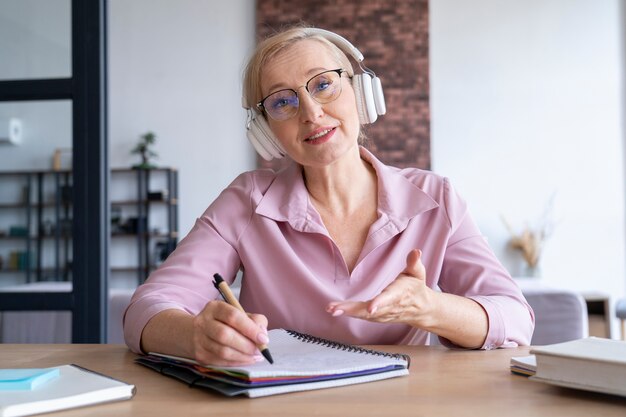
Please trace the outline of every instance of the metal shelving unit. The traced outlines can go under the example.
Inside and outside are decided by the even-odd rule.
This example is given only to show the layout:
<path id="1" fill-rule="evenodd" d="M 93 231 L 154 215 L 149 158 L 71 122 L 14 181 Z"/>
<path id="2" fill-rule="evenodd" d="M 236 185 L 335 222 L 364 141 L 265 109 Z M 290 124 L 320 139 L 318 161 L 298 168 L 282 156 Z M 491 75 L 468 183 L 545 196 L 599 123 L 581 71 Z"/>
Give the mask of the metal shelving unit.
<path id="1" fill-rule="evenodd" d="M 137 259 L 135 266 L 113 267 L 110 272 L 124 272 L 135 271 L 138 284 L 142 284 L 149 274 L 156 266 L 150 256 L 151 251 L 159 240 L 165 240 L 172 251 L 178 240 L 178 172 L 175 168 L 163 167 L 148 169 L 111 169 L 112 183 L 116 182 L 112 178 L 123 173 L 129 174 L 134 178 L 136 189 L 136 199 L 115 200 L 111 202 L 111 207 L 125 207 L 134 209 L 136 214 L 136 230 L 128 230 L 121 232 L 115 232 L 111 234 L 112 240 L 136 239 Z M 166 209 L 165 228 L 164 232 L 155 233 L 150 230 L 150 223 L 151 213 L 154 205 L 164 205 Z M 166 195 L 159 199 L 150 199 L 149 195 L 152 179 L 160 175 L 165 185 Z"/>
<path id="2" fill-rule="evenodd" d="M 24 220 L 23 224 L 15 226 L 26 228 L 26 236 L 10 235 L 8 230 L 0 230 L 0 248 L 14 242 L 20 243 L 14 249 L 24 248 L 28 262 L 19 269 L 5 264 L 0 270 L 0 274 L 25 274 L 25 283 L 45 281 L 70 281 L 72 277 L 72 203 L 71 198 L 72 176 L 70 171 L 35 171 L 31 172 L 0 172 L 0 183 L 7 181 L 19 181 L 24 186 L 23 197 L 25 201 L 0 201 L 0 213 L 9 211 L 19 213 Z M 111 202 L 111 206 L 126 207 L 135 212 L 135 227 L 121 231 L 111 230 L 111 246 L 127 244 L 129 240 L 134 239 L 137 253 L 136 265 L 110 268 L 110 272 L 135 272 L 140 285 L 156 266 L 150 255 L 158 242 L 166 242 L 167 247 L 173 249 L 178 241 L 178 173 L 176 169 L 165 167 L 147 170 L 141 169 L 111 169 L 111 181 L 114 186 L 126 179 L 122 174 L 130 175 L 136 183 L 136 194 L 134 199 L 128 199 Z M 154 206 L 164 206 L 166 211 L 164 230 L 157 233 L 150 230 L 151 216 Z M 166 186 L 163 199 L 149 199 L 151 177 L 160 176 Z M 45 264 L 43 259 L 48 252 L 53 252 L 53 262 Z"/>

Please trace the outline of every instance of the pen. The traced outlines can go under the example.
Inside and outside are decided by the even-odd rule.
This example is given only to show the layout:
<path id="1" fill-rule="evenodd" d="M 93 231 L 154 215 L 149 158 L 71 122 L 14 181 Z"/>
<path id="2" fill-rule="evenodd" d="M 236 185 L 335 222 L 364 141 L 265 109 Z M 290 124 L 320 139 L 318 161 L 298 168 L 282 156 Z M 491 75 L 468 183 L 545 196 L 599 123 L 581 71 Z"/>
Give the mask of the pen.
<path id="1" fill-rule="evenodd" d="M 245 311 L 236 298 L 235 298 L 228 285 L 223 279 L 219 273 L 215 273 L 213 282 L 215 287 L 220 293 L 223 298 L 227 303 L 245 313 Z M 273 359 L 266 345 L 257 345 L 263 356 L 267 359 L 270 364 L 273 364 Z"/>

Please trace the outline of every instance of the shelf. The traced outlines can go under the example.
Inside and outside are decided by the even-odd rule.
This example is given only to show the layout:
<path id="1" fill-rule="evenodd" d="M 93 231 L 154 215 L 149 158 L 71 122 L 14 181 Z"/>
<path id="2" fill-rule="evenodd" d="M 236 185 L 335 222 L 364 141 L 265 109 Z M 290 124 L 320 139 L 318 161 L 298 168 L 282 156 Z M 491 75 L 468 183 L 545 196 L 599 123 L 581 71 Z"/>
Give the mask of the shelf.
<path id="1" fill-rule="evenodd" d="M 7 208 L 27 208 L 29 205 L 26 203 L 0 203 L 0 209 Z"/>
<path id="2" fill-rule="evenodd" d="M 35 209 L 39 207 L 45 208 L 48 207 L 56 207 L 56 202 L 44 202 L 40 204 L 36 203 L 31 203 L 30 205 L 26 203 L 6 203 L 0 204 L 0 209 L 4 208 L 7 209 L 17 209 L 15 208 L 25 209 L 30 206 L 31 209 Z M 72 207 L 72 202 L 60 202 L 58 206 L 64 209 Z"/>
<path id="3" fill-rule="evenodd" d="M 128 206 L 148 203 L 149 204 L 163 204 L 176 205 L 179 203 L 175 197 L 171 199 L 159 200 L 136 200 L 116 201 L 112 201 L 111 204 L 113 206 Z"/>
<path id="4" fill-rule="evenodd" d="M 24 240 L 51 239 L 55 239 L 57 238 L 54 234 L 52 235 L 48 235 L 36 236 L 38 235 L 30 236 L 10 236 L 8 235 L 0 236 L 0 240 Z M 72 235 L 68 235 L 60 234 L 58 238 L 62 240 L 68 240 L 72 239 Z"/>
<path id="5" fill-rule="evenodd" d="M 24 273 L 31 272 L 29 273 L 34 274 L 38 271 L 36 267 L 32 268 L 28 270 L 24 269 L 0 269 L 0 273 Z M 53 267 L 46 267 L 39 270 L 43 273 L 48 273 L 55 272 L 58 270 L 57 269 Z M 61 273 L 71 273 L 71 268 L 69 269 L 59 268 L 58 271 Z"/>
<path id="6" fill-rule="evenodd" d="M 148 203 L 149 204 L 162 204 L 177 205 L 178 203 L 177 199 L 173 198 L 174 199 L 156 200 L 136 200 L 116 201 L 112 201 L 111 204 L 113 206 L 128 206 Z M 40 207 L 46 208 L 51 207 L 56 207 L 56 202 L 43 202 L 45 203 L 38 204 L 34 203 L 30 204 L 24 203 L 0 203 L 0 209 L 25 209 L 29 207 L 29 206 L 33 209 Z M 59 203 L 59 207 L 64 208 L 68 207 L 72 207 L 72 202 L 67 202 L 65 203 Z"/>
<path id="7" fill-rule="evenodd" d="M 56 207 L 57 203 L 55 202 L 44 202 L 40 204 L 33 203 L 31 206 L 33 208 L 41 207 L 43 208 L 52 207 Z M 72 208 L 73 205 L 72 202 L 59 202 L 58 206 L 64 209 L 68 208 Z"/>
<path id="8" fill-rule="evenodd" d="M 59 171 L 51 170 L 23 171 L 0 171 L 0 176 L 16 176 L 31 175 L 35 176 L 40 174 L 44 175 L 55 174 L 71 174 L 73 171 L 65 169 L 66 170 L 57 170 Z M 177 168 L 167 167 L 157 167 L 149 169 L 127 168 L 117 167 L 119 168 L 112 168 L 109 170 L 113 173 L 135 173 L 138 171 L 161 172 L 177 172 Z"/>
<path id="9" fill-rule="evenodd" d="M 177 168 L 165 167 L 157 167 L 148 169 L 130 168 L 123 168 L 117 167 L 119 168 L 111 168 L 111 172 L 124 173 L 136 173 L 137 171 L 160 172 L 177 172 Z"/>
<path id="10" fill-rule="evenodd" d="M 171 232 L 170 234 L 164 233 L 146 233 L 142 234 L 143 237 L 160 238 L 175 238 L 179 237 L 177 232 Z M 113 239 L 114 237 L 123 238 L 129 238 L 131 237 L 136 238 L 138 235 L 138 233 L 114 233 L 110 235 Z"/>
<path id="11" fill-rule="evenodd" d="M 110 270 L 111 272 L 118 273 L 126 272 L 127 273 L 135 273 L 139 270 L 141 271 L 145 270 L 143 266 L 137 267 L 127 266 L 129 267 L 111 267 Z M 152 271 L 156 269 L 156 266 L 153 265 L 149 267 L 149 271 Z"/>
<path id="12" fill-rule="evenodd" d="M 40 170 L 36 171 L 0 171 L 0 176 L 22 176 L 27 175 L 36 176 L 40 174 L 56 174 L 54 173 L 63 174 L 68 174 L 72 172 L 69 170 L 61 170 L 57 171 L 51 170 Z"/>
<path id="13" fill-rule="evenodd" d="M 53 234 L 52 235 L 30 236 L 14 236 L 4 235 L 0 236 L 0 240 L 25 240 L 32 239 L 30 240 L 45 239 L 55 239 L 58 237 Z M 178 232 L 171 232 L 170 234 L 164 233 L 151 233 L 153 232 L 141 234 L 145 237 L 156 238 L 178 238 Z M 110 237 L 117 238 L 124 238 L 137 237 L 139 233 L 113 233 Z M 60 234 L 58 238 L 64 240 L 72 240 L 72 235 Z"/>

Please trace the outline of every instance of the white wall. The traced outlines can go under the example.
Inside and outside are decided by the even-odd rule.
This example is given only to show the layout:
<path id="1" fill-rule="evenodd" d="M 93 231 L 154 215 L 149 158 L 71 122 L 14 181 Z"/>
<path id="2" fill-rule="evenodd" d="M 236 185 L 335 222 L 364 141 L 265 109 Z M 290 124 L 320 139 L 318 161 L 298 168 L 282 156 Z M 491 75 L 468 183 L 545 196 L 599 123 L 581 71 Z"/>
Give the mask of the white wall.
<path id="1" fill-rule="evenodd" d="M 157 165 L 179 168 L 179 229 L 184 236 L 213 199 L 241 172 L 255 168 L 254 151 L 245 138 L 245 113 L 241 107 L 241 77 L 246 56 L 250 53 L 255 42 L 254 3 L 247 0 L 233 0 L 226 2 L 207 0 L 132 0 L 108 0 L 109 100 L 109 146 L 111 167 L 128 167 L 138 162 L 138 156 L 129 154 L 141 134 L 151 130 L 157 134 Z"/>
<path id="2" fill-rule="evenodd" d="M 71 13 L 70 0 L 3 0 L 0 4 L 0 76 L 2 80 L 32 78 L 40 78 L 67 77 L 71 75 Z"/>
<path id="3" fill-rule="evenodd" d="M 625 293 L 624 192 L 623 142 L 624 132 L 623 77 L 624 65 L 619 0 L 475 0 L 470 2 L 450 0 L 434 0 L 430 2 L 431 50 L 432 165 L 434 170 L 449 177 L 468 201 L 473 215 L 495 251 L 513 275 L 522 274 L 520 254 L 506 248 L 509 235 L 500 218 L 501 214 L 520 229 L 524 222 L 538 219 L 551 195 L 556 192 L 553 216 L 556 224 L 545 249 L 542 264 L 543 278 L 548 284 L 586 291 L 598 291 L 620 295 Z"/>

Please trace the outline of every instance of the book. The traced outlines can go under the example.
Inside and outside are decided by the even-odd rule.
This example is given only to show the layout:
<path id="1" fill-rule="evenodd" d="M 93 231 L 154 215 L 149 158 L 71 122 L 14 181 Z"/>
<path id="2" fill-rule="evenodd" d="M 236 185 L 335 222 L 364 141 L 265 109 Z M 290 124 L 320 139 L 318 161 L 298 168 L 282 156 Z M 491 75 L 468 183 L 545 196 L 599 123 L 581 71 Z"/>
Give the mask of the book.
<path id="1" fill-rule="evenodd" d="M 560 386 L 622 396 L 626 396 L 626 342 L 598 337 L 590 337 L 572 341 L 533 348 L 530 352 L 536 359 L 536 373 L 529 378 L 534 380 Z"/>
<path id="2" fill-rule="evenodd" d="M 536 359 L 535 355 L 528 355 L 530 356 L 518 357 L 512 357 L 510 361 L 510 368 L 511 372 L 520 375 L 527 376 L 531 376 L 535 375 L 536 371 Z"/>
<path id="3" fill-rule="evenodd" d="M 327 388 L 369 382 L 407 375 L 411 359 L 406 355 L 383 352 L 339 343 L 290 330 L 275 329 L 269 331 L 270 347 L 275 364 L 264 362 L 245 366 L 231 367 L 204 366 L 190 359 L 155 353 L 140 357 L 135 362 L 164 374 L 178 379 L 192 386 L 207 388 L 228 396 L 242 395 L 252 398 L 291 392 Z"/>
<path id="4" fill-rule="evenodd" d="M 31 390 L 59 376 L 59 368 L 47 368 L 45 369 L 0 369 L 0 391 Z"/>
<path id="5" fill-rule="evenodd" d="M 58 376 L 29 390 L 0 390 L 0 417 L 17 417 L 49 412 L 95 404 L 132 398 L 136 392 L 134 386 L 73 364 L 46 369 L 58 369 Z"/>

